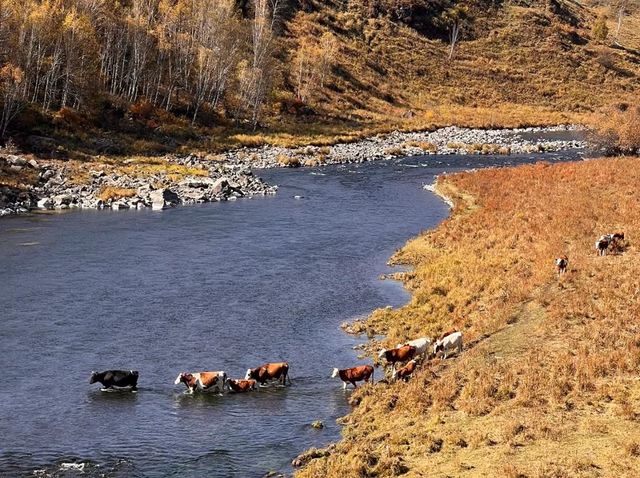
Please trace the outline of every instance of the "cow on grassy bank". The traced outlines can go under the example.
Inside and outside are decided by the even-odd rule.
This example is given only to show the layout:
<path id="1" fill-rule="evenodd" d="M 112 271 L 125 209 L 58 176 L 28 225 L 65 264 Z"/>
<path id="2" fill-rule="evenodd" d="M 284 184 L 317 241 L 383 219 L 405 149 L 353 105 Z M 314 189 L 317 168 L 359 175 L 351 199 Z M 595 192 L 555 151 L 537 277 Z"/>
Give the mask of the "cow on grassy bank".
<path id="1" fill-rule="evenodd" d="M 401 363 L 406 362 L 414 358 L 417 350 L 415 346 L 409 345 L 405 345 L 400 347 L 392 349 L 384 349 L 379 352 L 378 357 L 380 359 L 385 359 L 387 366 L 391 366 L 394 370 L 396 363 Z"/>
<path id="2" fill-rule="evenodd" d="M 429 352 L 432 341 L 429 337 L 422 337 L 420 338 L 400 343 L 395 348 L 399 348 L 406 345 L 414 346 L 416 348 L 415 357 L 422 357 Z"/>
<path id="3" fill-rule="evenodd" d="M 463 343 L 463 336 L 462 332 L 455 332 L 450 334 L 442 339 L 437 341 L 434 345 L 434 356 L 441 352 L 443 353 L 443 358 L 446 359 L 449 355 L 450 351 L 455 350 L 459 353 L 462 351 Z"/>
<path id="4" fill-rule="evenodd" d="M 392 380 L 400 380 L 407 381 L 410 377 L 417 367 L 417 360 L 413 359 L 414 360 L 409 361 L 405 366 L 399 369 L 394 371 L 392 375 Z"/>
<path id="5" fill-rule="evenodd" d="M 370 365 L 363 365 L 345 369 L 334 368 L 331 378 L 339 377 L 343 382 L 343 389 L 346 389 L 348 383 L 351 383 L 356 389 L 357 387 L 356 382 L 363 381 L 368 382 L 370 378 L 373 383 L 374 367 Z"/>
<path id="6" fill-rule="evenodd" d="M 568 257 L 565 255 L 559 256 L 561 257 L 556 258 L 555 263 L 558 275 L 561 275 L 565 273 L 567 269 L 569 261 Z"/>

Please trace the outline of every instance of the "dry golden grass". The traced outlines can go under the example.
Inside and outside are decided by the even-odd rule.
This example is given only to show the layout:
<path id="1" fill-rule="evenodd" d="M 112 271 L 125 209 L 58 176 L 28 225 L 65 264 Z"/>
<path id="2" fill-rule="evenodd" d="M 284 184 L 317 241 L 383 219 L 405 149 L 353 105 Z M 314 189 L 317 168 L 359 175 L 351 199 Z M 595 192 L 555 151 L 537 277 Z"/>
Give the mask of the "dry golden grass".
<path id="1" fill-rule="evenodd" d="M 329 457 L 314 460 L 296 475 L 300 477 L 390 476 L 469 477 L 485 476 L 546 477 L 636 476 L 640 465 L 640 382 L 637 377 L 640 366 L 640 260 L 636 238 L 640 237 L 640 158 L 622 158 L 553 165 L 542 164 L 451 175 L 438 181 L 438 190 L 455 200 L 453 214 L 435 230 L 413 239 L 393 257 L 395 262 L 414 266 L 406 281 L 413 299 L 402 309 L 376 311 L 361 328 L 371 334 L 386 333 L 385 345 L 424 335 L 435 336 L 445 329 L 458 328 L 466 334 L 463 355 L 446 361 L 436 359 L 425 363 L 409 383 L 367 385 L 353 394 L 350 401 L 358 405 L 344 420 L 343 439 Z M 624 230 L 629 244 L 623 254 L 597 257 L 593 244 L 599 234 Z M 562 254 L 569 255 L 569 272 L 558 278 L 552 260 Z"/>
<path id="2" fill-rule="evenodd" d="M 102 188 L 97 196 L 99 200 L 105 201 L 116 200 L 135 196 L 137 190 L 128 188 L 123 188 L 107 186 Z"/>
<path id="3" fill-rule="evenodd" d="M 292 157 L 284 155 L 278 155 L 276 159 L 277 162 L 284 167 L 288 167 L 292 168 L 301 166 L 300 160 L 296 157 Z"/>

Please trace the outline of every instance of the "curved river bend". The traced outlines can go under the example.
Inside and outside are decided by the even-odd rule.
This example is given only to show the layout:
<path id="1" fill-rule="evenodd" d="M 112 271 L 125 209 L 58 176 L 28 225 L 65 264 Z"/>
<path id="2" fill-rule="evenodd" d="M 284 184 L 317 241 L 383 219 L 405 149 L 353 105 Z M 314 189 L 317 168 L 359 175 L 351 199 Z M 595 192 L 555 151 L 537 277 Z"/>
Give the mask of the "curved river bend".
<path id="1" fill-rule="evenodd" d="M 83 476 L 259 477 L 271 470 L 290 471 L 289 461 L 304 449 L 339 439 L 336 418 L 348 413 L 347 396 L 340 384 L 329 379 L 331 368 L 356 365 L 355 339 L 341 332 L 338 325 L 385 305 L 400 306 L 409 297 L 397 282 L 377 280 L 394 250 L 422 229 L 433 227 L 449 213 L 443 202 L 421 187 L 443 171 L 535 161 L 536 157 L 508 157 L 430 156 L 364 164 L 301 170 L 270 170 L 257 173 L 280 186 L 278 196 L 163 211 L 91 211 L 0 220 L 0 371 L 0 475 L 81 476 L 74 466 L 84 466 Z M 224 370 L 232 377 L 242 376 L 248 367 L 288 359 L 294 386 L 285 389 L 271 388 L 245 395 L 188 396 L 172 382 L 180 371 Z M 90 371 L 110 368 L 139 369 L 139 393 L 104 393 L 88 383 Z M 323 430 L 312 429 L 308 424 L 318 418 L 327 425 Z M 576 153 L 543 157 L 560 161 Z"/>

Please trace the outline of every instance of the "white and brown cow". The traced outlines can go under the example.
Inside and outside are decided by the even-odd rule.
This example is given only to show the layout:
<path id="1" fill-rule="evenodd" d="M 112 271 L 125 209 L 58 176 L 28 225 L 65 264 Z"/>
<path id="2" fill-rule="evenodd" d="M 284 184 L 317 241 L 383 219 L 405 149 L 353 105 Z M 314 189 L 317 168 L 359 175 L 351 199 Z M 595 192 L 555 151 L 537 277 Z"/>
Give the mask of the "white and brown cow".
<path id="1" fill-rule="evenodd" d="M 202 391 L 211 391 L 221 393 L 224 391 L 227 377 L 225 371 L 209 371 L 205 372 L 190 373 L 186 372 L 180 373 L 174 382 L 175 384 L 184 383 L 189 393 L 193 393 L 197 390 Z"/>
<path id="2" fill-rule="evenodd" d="M 232 379 L 228 378 L 227 381 L 227 385 L 231 391 L 238 393 L 242 393 L 251 391 L 256 389 L 256 384 L 257 384 L 256 380 L 250 379 L 251 380 L 236 379 Z"/>
<path id="3" fill-rule="evenodd" d="M 356 389 L 357 387 L 356 382 L 363 381 L 368 382 L 370 378 L 373 383 L 374 367 L 370 365 L 362 365 L 359 366 L 343 369 L 334 368 L 331 378 L 339 377 L 343 382 L 343 389 L 346 389 L 348 383 L 351 383 Z"/>
<path id="4" fill-rule="evenodd" d="M 405 366 L 399 369 L 394 371 L 392 375 L 392 381 L 397 379 L 407 381 L 417 367 L 417 360 L 413 359 L 413 360 L 409 361 Z"/>
<path id="5" fill-rule="evenodd" d="M 427 337 L 422 337 L 420 338 L 400 343 L 395 347 L 397 348 L 401 347 L 405 345 L 410 345 L 416 347 L 415 357 L 421 356 L 425 356 L 423 355 L 428 352 L 432 343 L 431 339 Z"/>
<path id="6" fill-rule="evenodd" d="M 280 362 L 276 363 L 267 363 L 259 367 L 248 369 L 245 378 L 246 380 L 253 379 L 257 381 L 262 387 L 267 381 L 278 380 L 283 385 L 285 385 L 288 377 L 289 365 L 287 362 Z M 291 383 L 290 378 L 288 383 Z"/>
<path id="7" fill-rule="evenodd" d="M 566 273 L 569 261 L 568 256 L 564 255 L 561 256 L 555 259 L 555 263 L 558 275 L 560 275 Z"/>
<path id="8" fill-rule="evenodd" d="M 408 361 L 414 358 L 416 355 L 417 347 L 410 345 L 405 345 L 400 347 L 392 349 L 384 349 L 379 352 L 378 356 L 381 360 L 383 357 L 386 361 L 387 365 L 390 365 L 394 370 L 396 363 L 400 362 L 400 363 Z"/>
<path id="9" fill-rule="evenodd" d="M 607 250 L 610 246 L 613 240 L 613 234 L 606 234 L 599 237 L 595 244 L 595 248 L 597 251 L 599 256 L 603 256 L 606 255 Z"/>
<path id="10" fill-rule="evenodd" d="M 440 352 L 443 352 L 445 360 L 448 356 L 450 351 L 455 349 L 459 354 L 462 350 L 463 344 L 463 336 L 462 332 L 455 332 L 448 335 L 442 339 L 437 341 L 434 345 L 434 355 L 436 355 Z"/>

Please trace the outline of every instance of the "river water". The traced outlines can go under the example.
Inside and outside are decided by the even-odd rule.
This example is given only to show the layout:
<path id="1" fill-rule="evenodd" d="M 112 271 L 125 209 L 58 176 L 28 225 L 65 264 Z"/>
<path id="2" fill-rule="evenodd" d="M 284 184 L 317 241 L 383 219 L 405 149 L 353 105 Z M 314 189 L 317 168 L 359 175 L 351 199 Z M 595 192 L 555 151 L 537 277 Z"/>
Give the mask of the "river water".
<path id="1" fill-rule="evenodd" d="M 359 364 L 353 347 L 359 341 L 341 332 L 338 325 L 385 305 L 400 306 L 409 296 L 397 282 L 377 280 L 393 251 L 422 229 L 434 227 L 449 213 L 442 201 L 421 187 L 441 172 L 534 161 L 541 156 L 518 157 L 429 156 L 365 164 L 298 170 L 271 170 L 259 172 L 267 181 L 280 185 L 279 195 L 161 211 L 92 211 L 13 218 L 0 222 L 0 476 L 102 476 L 259 477 L 272 470 L 290 472 L 290 460 L 307 447 L 324 445 L 340 437 L 335 419 L 349 412 L 348 392 L 329 378 L 332 368 Z M 190 396 L 172 382 L 180 371 L 225 370 L 230 377 L 242 377 L 248 367 L 287 359 L 293 384 L 285 388 L 266 388 L 250 394 Z M 113 368 L 138 369 L 140 374 L 138 393 L 106 393 L 88 383 L 90 371 Z M 543 156 L 547 161 L 576 157 L 576 152 Z M 308 425 L 319 418 L 326 428 L 316 431 Z"/>

